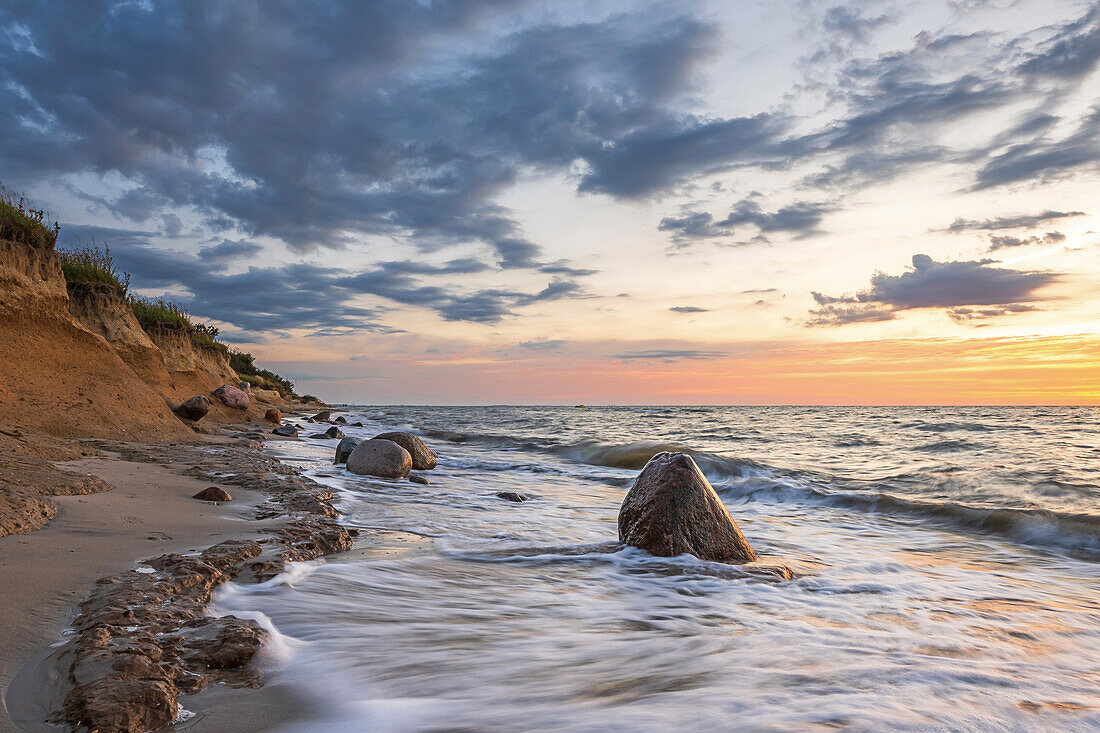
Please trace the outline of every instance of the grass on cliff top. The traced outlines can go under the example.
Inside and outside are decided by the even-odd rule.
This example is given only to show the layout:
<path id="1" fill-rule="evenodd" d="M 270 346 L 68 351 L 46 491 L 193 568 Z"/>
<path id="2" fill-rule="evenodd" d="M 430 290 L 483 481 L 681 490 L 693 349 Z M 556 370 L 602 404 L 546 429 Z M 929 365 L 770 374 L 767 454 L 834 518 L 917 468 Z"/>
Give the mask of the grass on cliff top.
<path id="1" fill-rule="evenodd" d="M 233 349 L 229 354 L 230 366 L 243 380 L 256 387 L 272 389 L 280 393 L 285 398 L 297 396 L 294 390 L 293 382 L 269 370 L 259 368 L 255 366 L 253 356 L 249 353 Z"/>
<path id="2" fill-rule="evenodd" d="M 162 298 L 146 298 L 139 296 L 130 296 L 131 309 L 144 330 L 148 331 L 158 328 L 164 328 L 182 331 L 189 335 L 193 343 L 199 347 L 216 349 L 228 355 L 228 346 L 216 340 L 220 330 L 215 326 L 205 323 L 194 323 L 189 314 L 181 305 Z"/>
<path id="3" fill-rule="evenodd" d="M 120 297 L 125 298 L 129 289 L 130 275 L 116 269 L 108 246 L 102 253 L 95 245 L 93 240 L 92 246 L 71 250 L 58 250 L 57 255 L 67 283 L 78 283 L 104 286 L 117 292 Z"/>
<path id="4" fill-rule="evenodd" d="M 40 249 L 50 250 L 56 242 L 60 226 L 44 210 L 31 208 L 23 195 L 19 195 L 0 184 L 0 240 L 10 240 Z"/>
<path id="5" fill-rule="evenodd" d="M 194 327 L 188 316 L 187 312 L 179 305 L 161 298 L 146 298 L 139 296 L 131 296 L 130 301 L 131 309 L 142 327 L 147 330 L 152 328 L 161 327 L 189 332 L 193 331 Z"/>

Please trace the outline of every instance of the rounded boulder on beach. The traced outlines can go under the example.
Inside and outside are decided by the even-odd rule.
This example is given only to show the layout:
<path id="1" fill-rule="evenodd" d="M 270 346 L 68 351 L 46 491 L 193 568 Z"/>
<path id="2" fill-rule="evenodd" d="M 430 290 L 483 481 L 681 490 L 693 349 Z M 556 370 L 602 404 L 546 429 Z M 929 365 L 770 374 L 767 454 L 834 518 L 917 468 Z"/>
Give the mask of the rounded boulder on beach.
<path id="1" fill-rule="evenodd" d="M 658 556 L 669 557 L 687 553 L 704 560 L 740 564 L 753 562 L 758 558 L 719 497 L 690 455 L 682 453 L 661 452 L 650 459 L 635 480 L 620 508 L 618 523 L 620 541 Z"/>
<path id="2" fill-rule="evenodd" d="M 250 400 L 247 394 L 238 388 L 231 385 L 224 385 L 213 391 L 213 395 L 230 408 L 245 410 L 250 406 Z"/>
<path id="3" fill-rule="evenodd" d="M 193 498 L 204 501 L 221 502 L 227 502 L 232 501 L 232 496 L 222 488 L 215 486 L 211 486 L 195 494 Z"/>
<path id="4" fill-rule="evenodd" d="M 411 433 L 403 432 L 389 432 L 378 435 L 373 439 L 391 441 L 401 446 L 412 456 L 413 468 L 417 470 L 430 470 L 435 468 L 437 463 L 437 455 L 417 436 Z"/>
<path id="5" fill-rule="evenodd" d="M 356 474 L 398 479 L 407 477 L 412 470 L 413 462 L 409 452 L 393 441 L 380 439 L 365 440 L 355 447 L 347 459 L 347 470 Z"/>
<path id="6" fill-rule="evenodd" d="M 179 416 L 192 421 L 199 421 L 210 411 L 211 403 L 205 396 L 199 395 L 195 395 L 178 406 L 175 411 Z"/>
<path id="7" fill-rule="evenodd" d="M 349 456 L 359 444 L 363 442 L 363 439 L 352 437 L 344 437 L 336 447 L 334 463 L 337 464 L 346 463 Z"/>

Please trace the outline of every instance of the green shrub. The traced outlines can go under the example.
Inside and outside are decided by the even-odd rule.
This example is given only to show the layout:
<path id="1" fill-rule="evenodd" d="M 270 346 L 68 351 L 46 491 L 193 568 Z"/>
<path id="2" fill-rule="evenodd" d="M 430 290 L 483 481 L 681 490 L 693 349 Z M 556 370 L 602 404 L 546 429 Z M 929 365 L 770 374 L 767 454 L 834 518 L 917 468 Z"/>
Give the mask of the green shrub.
<path id="1" fill-rule="evenodd" d="M 114 291 L 123 299 L 127 295 L 130 279 L 130 274 L 116 270 L 108 246 L 101 253 L 93 240 L 91 246 L 73 250 L 59 250 L 57 254 L 66 282 L 101 286 Z"/>
<path id="2" fill-rule="evenodd" d="M 240 375 L 256 375 L 256 368 L 254 364 L 254 358 L 250 353 L 244 352 L 234 349 L 229 352 L 229 360 L 231 368 Z"/>
<path id="3" fill-rule="evenodd" d="M 36 248 L 50 250 L 56 242 L 60 226 L 45 210 L 30 208 L 24 196 L 16 194 L 0 184 L 0 240 L 11 240 Z"/>
<path id="4" fill-rule="evenodd" d="M 180 305 L 161 298 L 154 299 L 137 296 L 131 296 L 130 301 L 131 308 L 135 316 L 143 328 L 147 330 L 157 327 L 182 330 L 192 334 L 195 330 L 185 309 Z"/>
<path id="5" fill-rule="evenodd" d="M 257 368 L 254 363 L 254 357 L 249 353 L 236 350 L 230 350 L 229 355 L 230 366 L 242 379 L 257 387 L 276 390 L 284 397 L 292 397 L 296 396 L 293 382 L 269 370 Z"/>

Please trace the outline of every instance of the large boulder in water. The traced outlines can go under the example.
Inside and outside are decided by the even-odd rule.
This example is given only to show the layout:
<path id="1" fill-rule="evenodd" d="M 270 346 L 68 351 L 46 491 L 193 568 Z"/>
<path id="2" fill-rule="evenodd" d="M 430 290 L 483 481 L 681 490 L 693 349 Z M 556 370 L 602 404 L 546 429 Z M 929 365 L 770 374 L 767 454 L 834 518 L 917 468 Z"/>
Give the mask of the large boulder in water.
<path id="1" fill-rule="evenodd" d="M 388 432 L 375 436 L 375 440 L 387 440 L 396 443 L 410 453 L 413 463 L 413 468 L 417 470 L 430 470 L 435 468 L 437 464 L 437 456 L 418 436 L 405 432 Z"/>
<path id="2" fill-rule="evenodd" d="M 351 473 L 398 479 L 407 477 L 412 469 L 413 463 L 411 455 L 401 446 L 391 440 L 374 439 L 364 441 L 355 447 L 347 459 L 347 468 Z"/>
<path id="3" fill-rule="evenodd" d="M 757 557 L 713 488 L 690 456 L 683 453 L 662 452 L 650 459 L 636 479 L 621 506 L 618 521 L 620 542 L 648 551 L 655 556 L 669 557 L 687 553 L 705 560 L 740 564 L 756 561 Z"/>
<path id="4" fill-rule="evenodd" d="M 192 421 L 198 421 L 205 417 L 211 407 L 211 403 L 205 396 L 197 395 L 187 400 L 177 407 L 175 411 L 179 416 Z"/>
<path id="5" fill-rule="evenodd" d="M 311 418 L 313 421 L 320 422 L 328 422 L 331 416 L 331 411 L 326 410 L 318 413 Z"/>
<path id="6" fill-rule="evenodd" d="M 250 405 L 250 400 L 248 395 L 238 388 L 231 385 L 224 385 L 213 391 L 213 395 L 229 407 L 242 410 L 246 410 Z"/>
<path id="7" fill-rule="evenodd" d="M 336 447 L 334 464 L 338 464 L 345 463 L 350 455 L 354 450 L 362 442 L 362 439 L 353 437 L 344 437 Z"/>

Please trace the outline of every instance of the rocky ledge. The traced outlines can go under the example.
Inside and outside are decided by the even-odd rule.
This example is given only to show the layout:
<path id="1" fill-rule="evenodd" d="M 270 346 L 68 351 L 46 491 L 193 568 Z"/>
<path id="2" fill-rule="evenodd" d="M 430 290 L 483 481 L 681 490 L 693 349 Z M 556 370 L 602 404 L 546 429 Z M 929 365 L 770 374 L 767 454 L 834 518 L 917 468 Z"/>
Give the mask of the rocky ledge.
<path id="1" fill-rule="evenodd" d="M 332 492 L 257 450 L 255 443 L 229 446 L 139 445 L 98 442 L 95 446 L 119 453 L 127 460 L 178 466 L 184 474 L 262 492 L 266 498 L 256 511 L 255 519 L 287 518 L 282 522 L 269 523 L 256 539 L 231 540 L 187 555 L 169 554 L 147 561 L 142 569 L 99 580 L 73 624 L 74 638 L 61 657 L 71 688 L 51 720 L 79 730 L 128 733 L 160 729 L 177 718 L 179 695 L 194 693 L 215 682 L 258 687 L 263 674 L 250 663 L 264 642 L 268 633 L 255 622 L 228 616 L 214 618 L 205 614 L 216 586 L 231 579 L 243 582 L 268 580 L 283 570 L 288 562 L 306 560 L 351 548 L 353 532 L 337 525 Z"/>

